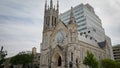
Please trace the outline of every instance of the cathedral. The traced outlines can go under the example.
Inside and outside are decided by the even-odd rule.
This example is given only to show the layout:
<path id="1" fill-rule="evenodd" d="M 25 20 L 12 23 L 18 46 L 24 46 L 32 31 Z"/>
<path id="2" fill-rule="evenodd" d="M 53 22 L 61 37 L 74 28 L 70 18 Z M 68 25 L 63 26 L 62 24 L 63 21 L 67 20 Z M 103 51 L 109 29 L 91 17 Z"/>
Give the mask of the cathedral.
<path id="1" fill-rule="evenodd" d="M 57 0 L 57 8 L 53 7 L 53 2 L 54 1 L 50 0 L 50 6 L 47 5 L 47 0 L 45 4 L 44 15 L 44 21 L 43 32 L 43 36 L 41 46 L 40 64 L 40 68 L 88 68 L 87 66 L 83 64 L 83 61 L 87 54 L 87 51 L 92 52 L 98 61 L 105 58 L 110 58 L 112 57 L 111 52 L 111 43 L 110 38 L 106 36 L 105 39 L 105 41 L 100 43 L 99 41 L 99 43 L 90 38 L 85 36 L 81 34 L 77 31 L 77 25 L 74 16 L 73 11 L 73 7 L 71 7 L 70 18 L 69 18 L 70 20 L 68 24 L 67 25 L 62 22 L 59 17 L 59 3 Z M 88 42 L 84 41 L 85 38 Z"/>

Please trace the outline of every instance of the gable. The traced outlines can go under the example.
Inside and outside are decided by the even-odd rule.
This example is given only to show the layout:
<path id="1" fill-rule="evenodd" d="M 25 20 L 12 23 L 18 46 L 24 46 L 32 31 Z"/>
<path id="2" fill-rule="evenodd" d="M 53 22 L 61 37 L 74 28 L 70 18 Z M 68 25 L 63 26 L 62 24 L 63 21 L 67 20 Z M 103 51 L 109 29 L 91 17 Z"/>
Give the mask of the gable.
<path id="1" fill-rule="evenodd" d="M 54 30 L 51 35 L 53 37 L 58 31 L 63 30 L 67 35 L 69 31 L 67 27 L 64 23 L 60 21 L 56 26 Z"/>
<path id="2" fill-rule="evenodd" d="M 60 22 L 56 25 L 55 29 L 64 28 L 64 29 L 68 29 L 67 26 L 68 25 L 65 25 L 62 21 L 58 21 Z"/>

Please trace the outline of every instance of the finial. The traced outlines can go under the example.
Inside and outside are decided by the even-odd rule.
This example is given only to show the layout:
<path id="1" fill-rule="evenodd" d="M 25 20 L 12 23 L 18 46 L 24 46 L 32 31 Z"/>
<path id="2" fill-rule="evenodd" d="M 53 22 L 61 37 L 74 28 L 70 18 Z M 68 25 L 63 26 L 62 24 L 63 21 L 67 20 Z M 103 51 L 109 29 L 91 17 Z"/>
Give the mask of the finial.
<path id="1" fill-rule="evenodd" d="M 50 0 L 50 9 L 54 8 L 53 7 L 53 2 L 54 1 Z"/>
<path id="2" fill-rule="evenodd" d="M 57 0 L 57 8 L 59 8 L 59 0 Z"/>
<path id="3" fill-rule="evenodd" d="M 47 8 L 47 0 L 45 2 L 45 11 Z"/>
<path id="4" fill-rule="evenodd" d="M 73 11 L 73 7 L 71 7 L 70 19 L 70 20 L 72 23 L 75 22 L 74 14 Z"/>
<path id="5" fill-rule="evenodd" d="M 47 0 L 45 1 L 45 5 L 47 5 Z"/>
<path id="6" fill-rule="evenodd" d="M 49 4 L 48 6 L 48 11 L 49 9 Z"/>
<path id="7" fill-rule="evenodd" d="M 71 18 L 74 17 L 73 12 L 73 7 L 71 7 L 71 12 L 70 16 Z"/>
<path id="8" fill-rule="evenodd" d="M 54 11 L 55 9 L 55 4 L 54 6 Z"/>
<path id="9" fill-rule="evenodd" d="M 57 11 L 59 15 L 59 0 L 57 0 Z"/>

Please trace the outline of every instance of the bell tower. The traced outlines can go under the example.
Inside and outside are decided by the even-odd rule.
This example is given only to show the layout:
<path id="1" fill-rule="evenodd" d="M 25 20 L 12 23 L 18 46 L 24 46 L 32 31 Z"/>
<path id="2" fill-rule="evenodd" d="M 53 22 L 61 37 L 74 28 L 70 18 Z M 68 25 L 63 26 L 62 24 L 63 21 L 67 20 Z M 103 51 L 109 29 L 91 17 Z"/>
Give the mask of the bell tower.
<path id="1" fill-rule="evenodd" d="M 54 6 L 53 8 L 53 2 L 54 1 L 50 0 L 50 6 L 48 5 L 47 0 L 45 2 L 44 15 L 44 22 L 43 33 L 43 37 L 41 47 L 41 51 L 43 51 L 47 50 L 50 46 L 50 41 L 51 35 L 52 33 L 59 21 L 59 1 L 57 1 L 57 6 L 56 7 Z"/>
<path id="2" fill-rule="evenodd" d="M 54 29 L 55 28 L 57 23 L 58 23 L 58 22 L 59 17 L 58 19 L 59 12 L 59 1 L 57 1 L 57 8 L 55 8 L 55 5 L 53 8 L 53 2 L 54 1 L 50 0 L 50 8 L 48 4 L 47 6 L 47 0 L 46 0 L 45 4 L 44 15 L 44 25 L 43 32 L 49 31 L 50 29 L 50 31 Z"/>
<path id="3" fill-rule="evenodd" d="M 40 62 L 41 60 L 40 64 L 40 68 L 50 68 L 51 60 L 51 50 L 50 52 L 51 48 L 50 50 L 51 46 L 51 42 L 50 42 L 52 37 L 51 36 L 51 35 L 55 29 L 55 28 L 59 22 L 59 3 L 57 0 L 57 6 L 55 6 L 57 7 L 53 6 L 53 2 L 54 1 L 50 0 L 50 4 L 48 6 L 47 0 L 45 1 L 44 16 L 44 21 L 43 34 L 41 46 L 41 53 Z M 61 61 L 61 56 L 59 60 Z"/>

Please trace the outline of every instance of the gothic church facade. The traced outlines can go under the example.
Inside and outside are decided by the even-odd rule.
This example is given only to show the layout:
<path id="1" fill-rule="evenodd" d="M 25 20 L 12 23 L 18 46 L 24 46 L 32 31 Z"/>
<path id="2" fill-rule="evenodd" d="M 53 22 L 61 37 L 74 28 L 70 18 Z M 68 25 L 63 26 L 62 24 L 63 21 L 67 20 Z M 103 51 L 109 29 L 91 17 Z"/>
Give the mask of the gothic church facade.
<path id="1" fill-rule="evenodd" d="M 106 36 L 106 42 L 105 46 L 101 48 L 96 41 L 95 41 L 88 39 L 90 41 L 95 43 L 92 43 L 86 42 L 80 39 L 81 38 L 83 38 L 77 30 L 77 25 L 74 16 L 73 12 L 73 8 L 71 6 L 71 11 L 70 20 L 68 25 L 65 25 L 59 18 L 59 4 L 57 0 L 57 8 L 53 8 L 53 4 L 52 0 L 50 0 L 50 7 L 47 6 L 47 0 L 45 4 L 44 17 L 44 22 L 43 33 L 43 37 L 41 45 L 41 51 L 40 64 L 40 68 L 86 68 L 88 67 L 84 65 L 83 62 L 84 59 L 87 54 L 87 50 L 88 51 L 92 52 L 97 59 L 98 61 L 104 58 L 111 58 L 111 54 L 110 49 L 111 49 L 108 36 L 107 38 Z"/>

